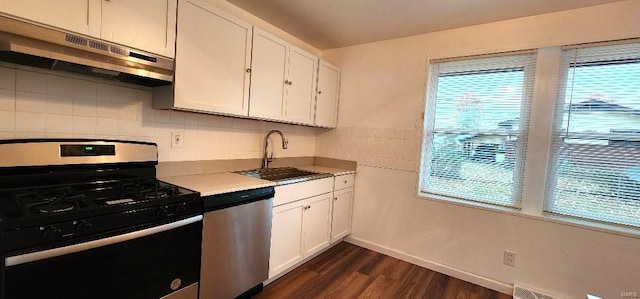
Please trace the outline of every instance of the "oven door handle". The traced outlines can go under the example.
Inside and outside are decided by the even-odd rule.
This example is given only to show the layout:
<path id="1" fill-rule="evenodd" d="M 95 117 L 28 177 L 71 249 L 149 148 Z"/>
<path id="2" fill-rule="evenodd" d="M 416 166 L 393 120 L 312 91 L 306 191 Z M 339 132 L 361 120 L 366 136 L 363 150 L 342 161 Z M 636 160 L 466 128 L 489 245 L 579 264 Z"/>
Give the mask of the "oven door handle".
<path id="1" fill-rule="evenodd" d="M 198 215 L 189 218 L 166 224 L 141 230 L 83 243 L 41 251 L 13 256 L 5 258 L 5 264 L 7 267 L 60 256 L 106 246 L 131 240 L 159 233 L 201 221 L 202 221 L 203 217 L 202 215 Z"/>

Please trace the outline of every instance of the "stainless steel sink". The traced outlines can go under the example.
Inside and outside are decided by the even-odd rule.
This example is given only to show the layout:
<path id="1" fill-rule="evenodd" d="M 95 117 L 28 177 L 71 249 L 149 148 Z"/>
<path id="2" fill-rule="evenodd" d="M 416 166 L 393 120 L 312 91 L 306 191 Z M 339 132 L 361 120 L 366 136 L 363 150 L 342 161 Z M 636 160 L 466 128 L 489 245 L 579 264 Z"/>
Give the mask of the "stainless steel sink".
<path id="1" fill-rule="evenodd" d="M 330 177 L 332 176 L 332 174 L 311 172 L 291 167 L 281 167 L 277 168 L 257 169 L 236 172 L 236 173 L 247 176 L 275 182 L 279 185 L 291 184 L 311 180 Z"/>

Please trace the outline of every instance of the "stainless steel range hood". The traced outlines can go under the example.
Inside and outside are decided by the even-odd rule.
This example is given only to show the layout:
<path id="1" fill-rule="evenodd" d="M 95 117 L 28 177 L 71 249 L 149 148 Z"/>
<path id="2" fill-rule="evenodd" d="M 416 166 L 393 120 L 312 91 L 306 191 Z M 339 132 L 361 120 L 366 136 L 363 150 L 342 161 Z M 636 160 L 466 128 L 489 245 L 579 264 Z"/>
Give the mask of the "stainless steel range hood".
<path id="1" fill-rule="evenodd" d="M 22 21 L 0 15 L 0 61 L 42 68 L 78 73 L 145 86 L 156 86 L 172 84 L 174 64 L 172 59 L 125 47 L 120 45 Z"/>

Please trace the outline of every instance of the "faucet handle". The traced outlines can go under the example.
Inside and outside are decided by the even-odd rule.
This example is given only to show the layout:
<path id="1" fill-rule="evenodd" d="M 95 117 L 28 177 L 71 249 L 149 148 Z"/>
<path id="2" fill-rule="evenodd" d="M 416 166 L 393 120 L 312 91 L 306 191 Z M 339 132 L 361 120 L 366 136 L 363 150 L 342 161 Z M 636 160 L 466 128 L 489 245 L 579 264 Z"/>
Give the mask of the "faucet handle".
<path id="1" fill-rule="evenodd" d="M 267 160 L 268 162 L 272 162 L 273 160 L 274 154 L 272 151 L 269 156 L 268 155 Z"/>

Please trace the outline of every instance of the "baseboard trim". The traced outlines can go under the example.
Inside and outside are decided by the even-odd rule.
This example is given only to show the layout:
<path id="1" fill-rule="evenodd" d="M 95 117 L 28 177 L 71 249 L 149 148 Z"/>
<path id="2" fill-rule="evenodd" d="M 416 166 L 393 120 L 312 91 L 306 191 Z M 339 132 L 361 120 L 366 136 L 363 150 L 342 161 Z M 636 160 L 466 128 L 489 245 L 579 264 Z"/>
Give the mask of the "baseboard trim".
<path id="1" fill-rule="evenodd" d="M 415 256 L 390 248 L 369 242 L 365 240 L 350 236 L 348 236 L 343 240 L 349 243 L 369 249 L 410 263 L 453 277 L 479 285 L 483 287 L 497 291 L 509 295 L 513 294 L 513 285 L 502 282 L 476 274 L 435 262 L 431 261 Z"/>

